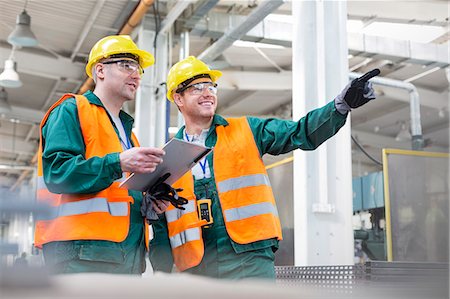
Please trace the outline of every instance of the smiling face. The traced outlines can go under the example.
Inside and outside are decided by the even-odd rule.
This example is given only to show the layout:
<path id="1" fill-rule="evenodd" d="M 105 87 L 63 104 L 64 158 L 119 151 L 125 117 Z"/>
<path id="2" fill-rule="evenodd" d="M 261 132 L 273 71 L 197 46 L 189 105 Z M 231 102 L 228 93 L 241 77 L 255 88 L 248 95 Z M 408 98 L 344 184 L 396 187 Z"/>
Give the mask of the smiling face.
<path id="1" fill-rule="evenodd" d="M 217 89 L 211 79 L 207 78 L 200 78 L 191 82 L 183 92 L 173 94 L 174 102 L 176 103 L 184 117 L 197 121 L 203 122 L 212 120 L 217 107 Z"/>

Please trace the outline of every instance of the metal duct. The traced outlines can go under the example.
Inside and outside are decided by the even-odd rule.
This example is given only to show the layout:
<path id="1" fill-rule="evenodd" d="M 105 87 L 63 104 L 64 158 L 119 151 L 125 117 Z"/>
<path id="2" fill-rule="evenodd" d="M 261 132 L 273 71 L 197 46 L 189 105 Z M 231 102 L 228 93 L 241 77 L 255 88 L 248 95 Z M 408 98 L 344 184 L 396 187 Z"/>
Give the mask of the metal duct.
<path id="1" fill-rule="evenodd" d="M 386 78 L 379 77 L 375 77 L 370 80 L 373 84 L 391 87 L 402 89 L 408 91 L 410 96 L 410 116 L 411 124 L 412 146 L 412 150 L 423 150 L 424 142 L 422 134 L 422 129 L 420 117 L 420 99 L 419 94 L 416 88 L 413 84 L 402 81 Z M 349 76 L 352 80 L 361 76 L 362 74 L 353 72 L 349 72 Z"/>

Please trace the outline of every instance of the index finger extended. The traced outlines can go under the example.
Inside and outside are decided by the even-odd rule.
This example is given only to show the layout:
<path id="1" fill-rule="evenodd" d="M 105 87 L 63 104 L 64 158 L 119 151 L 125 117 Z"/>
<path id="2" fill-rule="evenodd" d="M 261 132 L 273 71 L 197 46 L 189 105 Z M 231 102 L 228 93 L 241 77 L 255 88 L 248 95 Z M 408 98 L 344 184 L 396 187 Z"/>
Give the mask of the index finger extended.
<path id="1" fill-rule="evenodd" d="M 365 82 L 376 76 L 380 74 L 380 69 L 376 68 L 366 73 L 357 80 L 360 82 L 364 81 Z"/>

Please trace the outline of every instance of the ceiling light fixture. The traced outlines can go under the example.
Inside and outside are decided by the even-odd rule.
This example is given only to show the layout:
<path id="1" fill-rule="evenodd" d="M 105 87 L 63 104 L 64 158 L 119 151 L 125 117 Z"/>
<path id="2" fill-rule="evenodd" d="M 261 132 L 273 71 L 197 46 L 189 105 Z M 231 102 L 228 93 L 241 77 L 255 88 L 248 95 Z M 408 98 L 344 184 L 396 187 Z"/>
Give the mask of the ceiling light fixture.
<path id="1" fill-rule="evenodd" d="M 27 0 L 24 7 L 22 12 L 17 17 L 16 22 L 16 26 L 15 28 L 8 37 L 8 41 L 11 45 L 15 46 L 26 47 L 30 47 L 37 46 L 38 42 L 35 35 L 31 30 L 31 18 L 26 11 L 26 7 L 29 0 Z"/>
<path id="2" fill-rule="evenodd" d="M 395 139 L 397 142 L 402 142 L 409 141 L 413 138 L 412 137 L 407 127 L 405 121 L 401 122 L 401 126 L 400 130 L 396 136 Z"/>
<path id="3" fill-rule="evenodd" d="M 15 48 L 13 46 L 13 49 L 9 58 L 9 59 L 5 60 L 3 72 L 0 75 L 0 86 L 12 88 L 17 88 L 22 86 L 22 83 L 17 72 L 17 63 L 13 60 L 14 52 Z"/>
<path id="4" fill-rule="evenodd" d="M 3 86 L 0 90 L 0 111 L 3 112 L 7 112 L 11 111 L 11 107 L 8 101 L 8 95 L 4 87 Z"/>

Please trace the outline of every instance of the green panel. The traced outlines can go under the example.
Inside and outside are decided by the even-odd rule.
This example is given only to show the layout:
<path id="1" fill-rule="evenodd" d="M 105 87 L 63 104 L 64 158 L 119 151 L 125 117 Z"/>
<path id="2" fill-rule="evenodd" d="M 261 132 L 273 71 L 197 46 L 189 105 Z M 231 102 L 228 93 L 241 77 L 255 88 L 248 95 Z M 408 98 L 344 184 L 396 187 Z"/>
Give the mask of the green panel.
<path id="1" fill-rule="evenodd" d="M 383 179 L 383 172 L 376 172 L 363 177 L 362 178 L 362 192 L 363 206 L 363 210 L 367 210 L 382 207 L 384 207 Z"/>
<path id="2" fill-rule="evenodd" d="M 353 212 L 361 211 L 363 207 L 362 194 L 362 181 L 361 177 L 357 177 L 352 179 L 353 197 Z"/>

